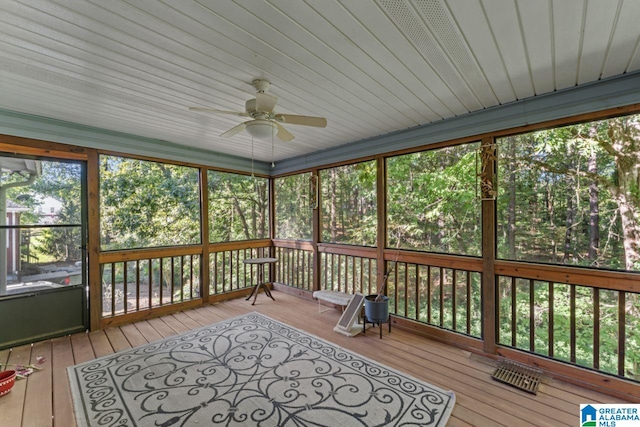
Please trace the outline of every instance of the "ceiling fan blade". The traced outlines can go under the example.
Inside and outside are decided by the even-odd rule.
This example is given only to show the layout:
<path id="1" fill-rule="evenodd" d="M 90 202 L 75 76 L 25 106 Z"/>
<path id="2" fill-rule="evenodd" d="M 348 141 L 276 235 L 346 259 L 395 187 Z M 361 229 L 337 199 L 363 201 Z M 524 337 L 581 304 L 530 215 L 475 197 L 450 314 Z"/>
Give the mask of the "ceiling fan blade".
<path id="1" fill-rule="evenodd" d="M 230 111 L 224 110 L 220 110 L 211 108 L 191 107 L 189 109 L 190 111 L 209 112 L 207 113 L 223 114 L 227 114 L 239 116 L 244 117 L 248 117 L 249 115 L 245 112 Z"/>
<path id="2" fill-rule="evenodd" d="M 292 134 L 281 125 L 279 123 L 275 122 L 275 123 L 277 127 L 278 131 L 276 136 L 282 141 L 284 142 L 288 142 L 294 139 L 295 138 L 293 134 Z"/>
<path id="3" fill-rule="evenodd" d="M 278 98 L 272 95 L 264 93 L 256 93 L 256 110 L 269 113 L 273 112 L 275 106 Z"/>
<path id="4" fill-rule="evenodd" d="M 327 122 L 326 118 L 320 117 L 304 116 L 300 115 L 280 114 L 275 115 L 275 119 L 284 123 L 288 124 L 292 124 L 308 126 L 321 127 L 326 127 Z"/>
<path id="5" fill-rule="evenodd" d="M 246 128 L 246 122 L 243 122 L 220 135 L 222 137 L 231 137 L 238 133 L 242 131 Z"/>

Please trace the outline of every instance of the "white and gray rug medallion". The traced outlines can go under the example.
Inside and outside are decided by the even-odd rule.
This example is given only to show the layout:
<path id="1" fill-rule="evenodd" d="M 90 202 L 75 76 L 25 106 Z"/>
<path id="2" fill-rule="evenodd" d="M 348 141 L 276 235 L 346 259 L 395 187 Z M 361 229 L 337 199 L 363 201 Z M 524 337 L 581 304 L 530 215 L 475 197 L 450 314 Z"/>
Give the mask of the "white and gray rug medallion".
<path id="1" fill-rule="evenodd" d="M 453 408 L 455 397 L 453 392 L 445 391 L 258 313 L 251 313 L 153 343 L 73 366 L 68 370 L 78 425 L 83 426 L 297 426 L 444 426 Z"/>

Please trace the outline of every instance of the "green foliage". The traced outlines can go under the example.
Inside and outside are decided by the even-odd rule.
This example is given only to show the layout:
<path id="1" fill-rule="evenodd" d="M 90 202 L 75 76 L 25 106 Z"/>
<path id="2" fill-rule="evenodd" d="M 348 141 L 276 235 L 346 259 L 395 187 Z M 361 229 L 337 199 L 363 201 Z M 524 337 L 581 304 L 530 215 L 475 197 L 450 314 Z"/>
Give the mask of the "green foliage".
<path id="1" fill-rule="evenodd" d="M 387 160 L 387 213 L 389 246 L 433 252 L 450 253 L 479 256 L 481 252 L 481 227 L 480 204 L 476 196 L 475 170 L 477 143 L 473 143 L 393 157 Z"/>
<path id="2" fill-rule="evenodd" d="M 209 242 L 219 242 L 269 238 L 269 208 L 268 179 L 231 173 L 208 171 L 209 213 Z"/>
<path id="3" fill-rule="evenodd" d="M 327 242 L 366 246 L 375 246 L 377 230 L 376 175 L 376 161 L 370 161 L 327 169 L 320 171 L 322 216 L 322 241 Z"/>
<path id="4" fill-rule="evenodd" d="M 312 236 L 312 201 L 314 197 L 311 190 L 311 173 L 304 173 L 275 179 L 275 216 L 276 228 L 275 233 L 276 237 L 281 239 L 302 240 L 311 240 Z"/>
<path id="5" fill-rule="evenodd" d="M 498 180 L 498 254 L 501 258 L 560 264 L 566 264 L 615 269 L 634 269 L 633 263 L 637 262 L 640 198 L 633 195 L 638 186 L 622 184 L 636 182 L 640 164 L 634 152 L 634 144 L 624 144 L 614 138 L 640 143 L 640 138 L 630 133 L 620 136 L 620 130 L 624 123 L 640 121 L 640 115 L 569 126 L 499 139 Z M 628 216 L 626 223 L 621 222 L 623 211 Z M 632 250 L 625 253 L 625 240 Z"/>
<path id="6" fill-rule="evenodd" d="M 500 277 L 498 290 L 499 298 L 498 339 L 501 344 L 552 357 L 614 374 L 618 374 L 618 339 L 621 320 L 619 316 L 620 292 L 574 285 L 574 318 L 571 317 L 572 285 L 517 279 L 513 282 L 508 277 Z M 622 323 L 625 327 L 625 375 L 630 378 L 640 379 L 640 317 L 639 295 L 635 293 L 627 293 L 623 303 L 627 313 Z M 572 360 L 571 338 L 572 322 L 575 328 L 575 359 Z M 600 349 L 598 353 L 599 362 L 596 367 L 594 351 L 596 338 Z M 598 319 L 599 335 L 594 335 L 596 318 Z M 533 290 L 534 307 L 530 307 L 530 294 Z M 531 330 L 534 334 L 534 342 L 529 341 Z M 553 325 L 550 338 L 551 320 Z M 533 322 L 530 316 L 533 309 Z M 511 325 L 515 321 L 515 330 Z M 511 340 L 515 336 L 515 345 Z M 548 346 L 553 341 L 553 348 Z M 553 318 L 549 315 L 553 311 Z"/>
<path id="7" fill-rule="evenodd" d="M 42 162 L 42 175 L 30 189 L 35 194 L 53 198 L 61 203 L 61 208 L 57 212 L 55 224 L 73 224 L 77 227 L 55 228 L 45 228 L 34 247 L 36 251 L 53 257 L 57 260 L 66 261 L 76 261 L 82 258 L 81 247 L 81 229 L 76 226 L 82 223 L 81 172 L 81 165 L 73 163 L 53 162 Z"/>
<path id="8" fill-rule="evenodd" d="M 100 206 L 101 250 L 110 250 L 194 244 L 200 243 L 200 218 L 199 175 L 198 170 L 194 168 L 113 156 L 101 155 L 100 160 Z"/>

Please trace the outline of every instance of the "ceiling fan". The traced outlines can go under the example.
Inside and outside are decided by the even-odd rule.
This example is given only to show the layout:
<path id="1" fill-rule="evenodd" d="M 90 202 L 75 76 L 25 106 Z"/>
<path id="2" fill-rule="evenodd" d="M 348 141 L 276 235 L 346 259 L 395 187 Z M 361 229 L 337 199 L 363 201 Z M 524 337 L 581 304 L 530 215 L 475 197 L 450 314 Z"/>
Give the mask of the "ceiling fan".
<path id="1" fill-rule="evenodd" d="M 325 118 L 308 116 L 276 113 L 274 110 L 278 98 L 270 94 L 266 93 L 271 85 L 270 81 L 263 79 L 255 79 L 251 83 L 257 91 L 255 98 L 248 100 L 245 104 L 245 112 L 240 112 L 221 110 L 209 108 L 192 107 L 188 110 L 195 111 L 209 112 L 216 114 L 228 114 L 243 117 L 250 117 L 252 120 L 244 122 L 232 128 L 220 135 L 222 137 L 231 137 L 246 129 L 249 134 L 258 139 L 271 139 L 274 134 L 282 141 L 287 142 L 294 139 L 294 135 L 282 126 L 281 123 L 316 127 L 326 127 L 327 121 Z"/>

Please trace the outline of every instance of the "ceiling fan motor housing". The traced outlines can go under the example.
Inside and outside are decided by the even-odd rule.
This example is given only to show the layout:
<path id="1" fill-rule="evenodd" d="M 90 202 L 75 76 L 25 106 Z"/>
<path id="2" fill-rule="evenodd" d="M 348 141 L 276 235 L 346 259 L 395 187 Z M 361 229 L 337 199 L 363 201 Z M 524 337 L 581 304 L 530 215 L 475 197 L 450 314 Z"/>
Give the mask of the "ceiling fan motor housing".
<path id="1" fill-rule="evenodd" d="M 253 98 L 246 101 L 245 106 L 246 112 L 250 113 L 256 111 L 256 100 L 257 99 Z"/>

